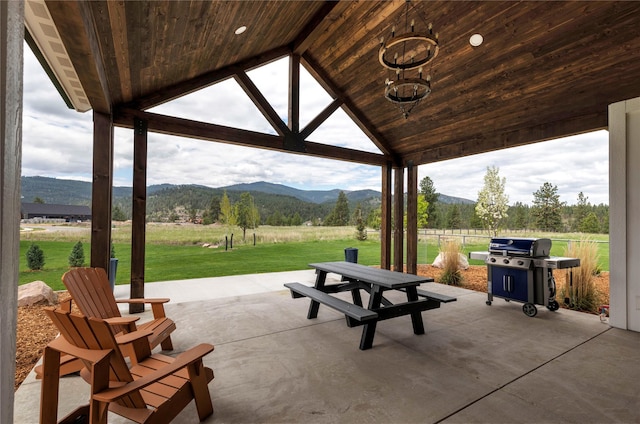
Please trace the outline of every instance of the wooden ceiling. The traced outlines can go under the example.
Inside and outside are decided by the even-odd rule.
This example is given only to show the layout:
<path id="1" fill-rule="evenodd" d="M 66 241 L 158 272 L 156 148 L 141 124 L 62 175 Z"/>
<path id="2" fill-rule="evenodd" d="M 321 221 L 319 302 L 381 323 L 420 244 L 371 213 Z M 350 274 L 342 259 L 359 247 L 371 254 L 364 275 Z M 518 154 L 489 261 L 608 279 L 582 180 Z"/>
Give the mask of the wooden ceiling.
<path id="1" fill-rule="evenodd" d="M 432 76 L 432 92 L 405 120 L 396 107 L 382 96 L 388 72 L 378 62 L 379 39 L 390 37 L 391 25 L 403 26 L 406 1 L 165 1 L 45 1 L 94 111 L 113 114 L 117 125 L 132 126 L 133 115 L 149 120 L 149 130 L 375 164 L 391 161 L 396 165 L 417 165 L 606 128 L 609 103 L 640 96 L 640 2 L 546 1 L 413 1 L 410 10 L 418 26 L 431 21 L 440 39 L 440 53 L 427 70 Z M 318 120 L 317 124 L 336 108 L 342 106 L 384 154 L 380 155 L 313 143 L 312 128 L 286 128 L 246 77 L 246 70 L 287 55 L 293 55 L 336 100 Z M 150 114 L 143 110 L 229 77 L 236 77 L 277 130 L 278 136 L 253 133 Z M 474 48 L 468 42 L 474 32 L 484 35 L 484 44 Z M 233 32 L 243 24 L 248 28 L 240 37 Z M 292 88 L 293 100 L 297 89 L 294 76 Z"/>

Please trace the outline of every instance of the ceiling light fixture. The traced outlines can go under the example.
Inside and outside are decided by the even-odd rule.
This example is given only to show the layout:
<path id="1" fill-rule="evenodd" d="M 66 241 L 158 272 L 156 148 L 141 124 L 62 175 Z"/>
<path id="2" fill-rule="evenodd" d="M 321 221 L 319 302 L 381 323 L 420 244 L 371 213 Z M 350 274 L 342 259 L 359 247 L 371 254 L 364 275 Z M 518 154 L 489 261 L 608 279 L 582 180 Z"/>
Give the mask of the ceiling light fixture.
<path id="1" fill-rule="evenodd" d="M 237 28 L 234 33 L 237 35 L 239 35 L 245 32 L 247 28 L 246 26 L 241 26 Z"/>
<path id="2" fill-rule="evenodd" d="M 385 82 L 385 98 L 395 104 L 400 110 L 406 120 L 414 107 L 431 93 L 431 78 L 429 74 L 423 79 L 423 68 L 434 60 L 439 51 L 438 33 L 434 33 L 432 23 L 427 24 L 411 4 L 412 9 L 428 30 L 420 32 L 415 30 L 415 18 L 410 20 L 409 15 L 410 0 L 406 0 L 404 13 L 401 17 L 404 21 L 404 32 L 396 35 L 396 25 L 391 26 L 391 38 L 385 41 L 384 37 L 380 37 L 380 44 L 378 55 L 380 64 L 389 71 L 389 75 Z"/>
<path id="3" fill-rule="evenodd" d="M 469 42 L 471 46 L 476 47 L 480 46 L 483 42 L 483 37 L 481 34 L 477 33 L 475 34 L 474 34 L 470 37 Z"/>

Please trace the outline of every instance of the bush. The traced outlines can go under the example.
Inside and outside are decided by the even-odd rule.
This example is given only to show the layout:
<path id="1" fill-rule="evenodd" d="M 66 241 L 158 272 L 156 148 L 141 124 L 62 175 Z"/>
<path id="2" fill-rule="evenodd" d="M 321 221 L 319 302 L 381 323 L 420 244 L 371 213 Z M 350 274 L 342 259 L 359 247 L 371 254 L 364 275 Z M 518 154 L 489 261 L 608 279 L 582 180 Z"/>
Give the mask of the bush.
<path id="1" fill-rule="evenodd" d="M 560 290 L 560 298 L 564 298 L 565 306 L 570 309 L 595 313 L 599 312 L 598 297 L 593 277 L 599 272 L 598 259 L 598 248 L 595 242 L 587 239 L 583 239 L 578 242 L 573 242 L 569 244 L 565 250 L 565 256 L 574 257 L 580 259 L 580 266 L 572 271 L 572 277 L 570 279 L 569 270 L 566 271 L 566 281 L 564 285 Z"/>
<path id="2" fill-rule="evenodd" d="M 459 258 L 463 248 L 457 240 L 445 241 L 440 252 L 443 258 L 443 271 L 440 276 L 438 282 L 443 284 L 459 286 L 463 282 L 463 277 L 460 271 L 460 263 Z"/>
<path id="3" fill-rule="evenodd" d="M 41 248 L 37 245 L 32 243 L 29 248 L 26 254 L 27 265 L 30 270 L 42 270 L 45 263 L 45 259 L 44 254 Z"/>
<path id="4" fill-rule="evenodd" d="M 85 260 L 84 252 L 82 242 L 78 241 L 74 246 L 71 253 L 69 257 L 69 267 L 80 267 L 84 266 Z"/>

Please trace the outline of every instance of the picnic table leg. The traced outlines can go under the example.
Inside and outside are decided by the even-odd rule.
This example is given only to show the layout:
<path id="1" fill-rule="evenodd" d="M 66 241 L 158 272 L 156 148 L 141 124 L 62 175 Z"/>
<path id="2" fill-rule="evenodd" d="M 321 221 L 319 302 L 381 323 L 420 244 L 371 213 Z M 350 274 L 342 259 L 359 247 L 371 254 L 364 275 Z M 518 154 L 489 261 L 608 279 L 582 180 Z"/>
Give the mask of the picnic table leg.
<path id="1" fill-rule="evenodd" d="M 366 350 L 372 348 L 374 338 L 377 324 L 377 320 L 371 320 L 364 324 L 361 339 L 360 346 L 360 350 Z M 368 309 L 372 310 L 380 308 L 381 303 L 383 298 L 382 293 L 382 288 L 379 286 L 373 286 L 370 295 Z"/>
<path id="2" fill-rule="evenodd" d="M 326 271 L 316 270 L 316 277 L 315 288 L 319 290 L 323 291 L 325 284 L 327 273 Z M 320 304 L 318 301 L 311 300 L 308 312 L 307 319 L 312 319 L 317 318 L 317 316 Z"/>
<path id="3" fill-rule="evenodd" d="M 413 326 L 414 334 L 418 335 L 425 333 L 422 316 L 421 312 L 419 311 L 411 313 L 411 317 Z M 414 286 L 410 287 L 407 287 L 406 291 L 407 295 L 407 301 L 417 301 L 418 299 L 417 288 Z"/>

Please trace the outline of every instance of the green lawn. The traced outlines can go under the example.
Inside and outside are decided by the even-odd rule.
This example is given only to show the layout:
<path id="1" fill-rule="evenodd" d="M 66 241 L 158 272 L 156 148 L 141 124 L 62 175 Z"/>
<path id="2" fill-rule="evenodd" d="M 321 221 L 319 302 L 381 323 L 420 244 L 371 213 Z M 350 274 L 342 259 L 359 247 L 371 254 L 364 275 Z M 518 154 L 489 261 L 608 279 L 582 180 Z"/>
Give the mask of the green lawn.
<path id="1" fill-rule="evenodd" d="M 216 248 L 204 248 L 185 239 L 176 244 L 177 237 L 167 237 L 171 241 L 150 239 L 146 247 L 145 280 L 149 282 L 208 277 L 307 269 L 308 263 L 315 262 L 344 260 L 344 248 L 358 248 L 358 262 L 367 265 L 380 265 L 380 243 L 375 236 L 366 241 L 358 241 L 353 238 L 345 238 L 346 233 L 324 237 L 322 231 L 316 229 L 314 233 L 300 239 L 292 236 L 284 237 L 282 232 L 275 238 L 261 237 L 256 245 L 236 241 L 233 249 L 225 251 L 224 244 Z M 42 280 L 56 290 L 64 289 L 61 279 L 62 274 L 69 268 L 68 259 L 77 238 L 66 241 L 37 240 L 33 238 L 21 241 L 20 269 L 19 284 L 23 284 L 36 280 Z M 115 242 L 115 248 L 119 261 L 116 284 L 127 284 L 130 280 L 130 242 Z M 436 238 L 421 236 L 418 248 L 418 264 L 432 263 L 439 251 Z M 43 271 L 29 271 L 26 262 L 26 251 L 32 242 L 38 244 L 45 254 L 45 265 Z M 488 239 L 468 238 L 464 250 L 465 254 L 471 251 L 486 251 Z M 601 270 L 608 270 L 608 243 L 598 243 Z M 553 240 L 551 255 L 563 256 L 568 241 Z M 89 243 L 83 241 L 85 254 L 88 262 L 90 252 Z M 483 265 L 482 261 L 469 261 L 474 265 Z M 199 234 L 199 241 L 208 239 Z M 289 227 L 291 234 L 296 232 Z"/>

